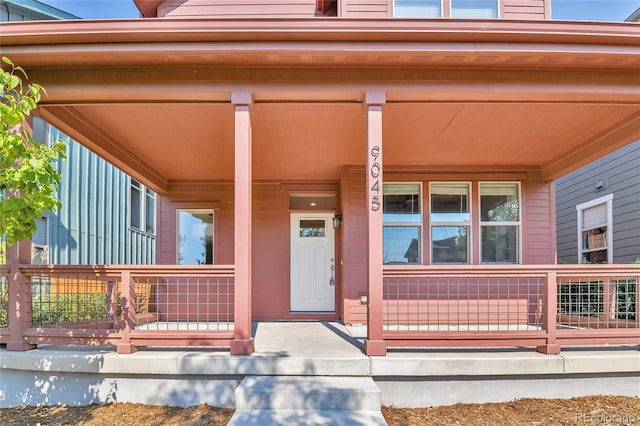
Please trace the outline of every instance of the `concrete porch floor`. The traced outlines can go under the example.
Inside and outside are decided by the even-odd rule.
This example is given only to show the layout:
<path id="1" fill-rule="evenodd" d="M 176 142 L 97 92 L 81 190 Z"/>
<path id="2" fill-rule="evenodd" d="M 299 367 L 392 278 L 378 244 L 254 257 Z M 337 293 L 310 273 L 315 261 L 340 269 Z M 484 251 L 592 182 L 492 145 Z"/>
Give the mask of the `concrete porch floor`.
<path id="1" fill-rule="evenodd" d="M 364 326 L 348 327 L 336 322 L 262 322 L 254 324 L 255 353 L 248 356 L 231 356 L 226 348 L 145 348 L 133 354 L 117 354 L 113 347 L 45 346 L 26 352 L 11 352 L 0 348 L 0 407 L 23 405 L 81 405 L 116 401 L 185 406 L 203 403 L 225 407 L 235 407 L 235 389 L 245 376 L 311 376 L 372 377 L 381 391 L 383 405 L 406 407 L 448 405 L 460 402 L 495 402 L 527 397 L 551 398 L 601 394 L 610 394 L 640 397 L 640 352 L 636 346 L 614 346 L 567 348 L 558 355 L 543 355 L 530 348 L 459 348 L 391 349 L 386 357 L 367 357 L 362 350 L 366 330 Z"/>

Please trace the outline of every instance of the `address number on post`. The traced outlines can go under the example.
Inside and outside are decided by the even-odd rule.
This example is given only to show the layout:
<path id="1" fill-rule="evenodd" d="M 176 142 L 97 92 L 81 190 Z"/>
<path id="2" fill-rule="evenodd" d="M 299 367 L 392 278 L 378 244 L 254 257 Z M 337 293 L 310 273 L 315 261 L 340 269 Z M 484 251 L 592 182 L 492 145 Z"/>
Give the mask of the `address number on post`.
<path id="1" fill-rule="evenodd" d="M 379 161 L 381 150 L 380 146 L 374 145 L 371 149 L 369 154 L 370 156 L 370 163 L 371 165 L 369 171 L 372 183 L 369 189 L 370 197 L 370 209 L 373 211 L 379 211 L 382 204 L 380 192 L 381 192 L 382 187 L 380 183 L 381 165 Z"/>

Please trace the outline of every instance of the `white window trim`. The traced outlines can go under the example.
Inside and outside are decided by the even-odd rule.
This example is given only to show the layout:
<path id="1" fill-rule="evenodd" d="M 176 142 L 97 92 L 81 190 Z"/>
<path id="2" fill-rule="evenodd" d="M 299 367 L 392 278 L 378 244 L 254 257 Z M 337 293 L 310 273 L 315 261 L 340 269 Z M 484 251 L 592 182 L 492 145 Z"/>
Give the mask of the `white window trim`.
<path id="1" fill-rule="evenodd" d="M 425 227 L 425 219 L 423 191 L 423 183 L 416 181 L 391 181 L 387 182 L 383 182 L 383 201 L 384 199 L 384 184 L 405 185 L 419 185 L 419 194 L 420 212 L 421 220 L 418 222 L 383 222 L 383 231 L 385 226 L 400 227 L 419 227 L 420 229 L 419 233 L 420 239 L 419 244 L 420 242 L 419 253 L 420 253 L 418 265 L 424 265 L 424 252 L 423 254 Z M 417 264 L 410 264 L 406 265 L 395 265 L 393 266 L 410 267 L 415 267 Z M 384 200 L 383 202 L 383 217 L 384 215 Z"/>
<path id="2" fill-rule="evenodd" d="M 42 250 L 45 256 L 44 262 L 43 264 L 45 265 L 50 263 L 49 249 L 50 241 L 49 235 L 50 227 L 50 222 L 49 217 L 45 215 L 46 216 L 42 216 L 40 220 L 44 221 L 45 228 L 44 232 L 45 238 L 45 244 L 37 244 L 32 241 L 32 262 L 33 260 L 33 250 L 35 249 Z"/>
<path id="3" fill-rule="evenodd" d="M 136 179 L 129 177 L 129 192 L 128 207 L 130 211 L 128 217 L 129 230 L 153 236 L 157 235 L 157 194 L 153 191 L 155 223 L 154 224 L 154 232 L 149 232 L 146 230 L 147 226 L 147 207 L 146 203 L 147 197 L 147 191 L 149 188 Z M 140 228 L 133 226 L 131 222 L 131 218 L 132 214 L 131 209 L 131 191 L 133 186 L 133 181 L 137 182 L 139 186 L 137 188 L 139 191 L 140 197 L 139 204 L 140 202 L 139 212 Z"/>
<path id="4" fill-rule="evenodd" d="M 506 264 L 504 265 L 518 264 L 522 264 L 522 255 L 523 251 L 522 240 L 522 227 L 523 211 L 522 188 L 520 181 L 478 181 L 478 194 L 477 198 L 479 227 L 478 232 L 480 233 L 479 240 L 479 260 L 480 264 L 497 265 Z M 484 184 L 517 184 L 519 207 L 519 218 L 517 222 L 498 222 L 482 221 L 481 214 L 481 186 Z M 482 226 L 518 226 L 518 244 L 517 263 L 490 262 L 482 262 Z"/>
<path id="5" fill-rule="evenodd" d="M 406 17 L 400 18 L 403 19 L 442 19 L 444 16 L 444 0 L 440 0 L 440 16 L 431 18 L 427 17 L 416 17 L 412 18 Z M 393 17 L 396 17 L 396 0 L 393 0 L 392 9 L 392 13 Z M 449 2 L 449 6 L 451 9 L 451 6 Z"/>
<path id="6" fill-rule="evenodd" d="M 500 19 L 501 17 L 501 1 L 503 0 L 496 0 L 497 12 L 497 18 L 482 18 L 485 19 Z M 463 19 L 461 18 L 454 18 L 452 17 L 453 13 L 453 6 L 452 4 L 454 0 L 450 0 L 449 3 L 449 17 L 451 17 L 451 19 Z M 480 19 L 478 18 L 465 18 L 468 19 Z"/>
<path id="7" fill-rule="evenodd" d="M 175 209 L 175 257 L 176 265 L 180 265 L 179 256 L 180 258 L 179 242 L 180 228 L 179 218 L 179 214 L 181 211 L 192 212 L 203 212 L 212 213 L 212 251 L 211 255 L 212 261 L 212 265 L 216 265 L 215 254 L 216 250 L 215 249 L 216 227 L 215 229 L 216 217 L 216 213 L 214 208 L 195 208 L 181 207 Z M 183 266 L 189 266 L 188 264 Z"/>
<path id="8" fill-rule="evenodd" d="M 606 236 L 607 242 L 607 264 L 613 264 L 613 218 L 612 203 L 614 195 L 615 194 L 611 193 L 598 198 L 576 205 L 577 217 L 577 233 L 578 255 L 578 264 L 582 263 L 583 255 L 585 253 L 582 246 L 583 218 L 583 211 L 585 210 L 599 205 L 606 204 L 607 212 L 607 232 Z"/>
<path id="9" fill-rule="evenodd" d="M 472 265 L 474 253 L 473 240 L 473 204 L 472 200 L 473 194 L 473 185 L 471 181 L 429 181 L 428 221 L 427 219 L 428 227 L 430 264 L 435 265 Z M 435 222 L 436 225 L 434 223 L 431 219 L 432 197 L 432 184 L 467 184 L 469 191 L 468 196 L 469 221 L 461 222 Z M 457 226 L 467 226 L 469 230 L 467 245 L 467 262 L 435 262 L 433 258 L 432 231 L 432 226 Z"/>

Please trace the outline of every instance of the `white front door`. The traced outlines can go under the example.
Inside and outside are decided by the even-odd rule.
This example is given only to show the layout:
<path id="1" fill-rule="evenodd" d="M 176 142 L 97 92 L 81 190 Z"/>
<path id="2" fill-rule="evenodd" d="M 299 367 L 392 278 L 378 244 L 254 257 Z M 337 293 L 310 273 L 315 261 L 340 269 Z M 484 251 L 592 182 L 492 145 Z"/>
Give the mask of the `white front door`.
<path id="1" fill-rule="evenodd" d="M 290 283 L 291 289 L 290 310 L 294 312 L 335 312 L 335 237 L 332 220 L 334 215 L 327 213 L 292 213 L 291 218 L 291 270 Z"/>

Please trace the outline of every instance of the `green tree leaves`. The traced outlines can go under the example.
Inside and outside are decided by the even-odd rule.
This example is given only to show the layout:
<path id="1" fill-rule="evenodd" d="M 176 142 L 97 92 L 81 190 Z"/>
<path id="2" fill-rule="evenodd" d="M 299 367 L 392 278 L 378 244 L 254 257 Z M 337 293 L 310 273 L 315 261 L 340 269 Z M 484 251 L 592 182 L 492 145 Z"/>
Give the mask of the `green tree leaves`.
<path id="1" fill-rule="evenodd" d="M 26 74 L 22 68 L 13 64 L 8 58 L 3 57 L 1 61 L 10 66 L 10 71 L 0 70 L 0 235 L 5 235 L 8 244 L 13 244 L 23 239 L 31 237 L 36 228 L 35 220 L 41 217 L 44 212 L 61 208 L 61 203 L 56 196 L 60 178 L 60 171 L 53 166 L 54 162 L 65 157 L 66 145 L 61 142 L 55 142 L 50 146 L 34 141 L 30 133 L 22 125 L 46 92 L 42 87 L 36 84 L 28 84 L 25 88 L 21 75 L 26 79 Z"/>

